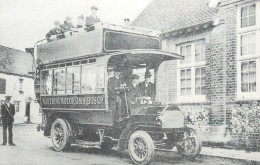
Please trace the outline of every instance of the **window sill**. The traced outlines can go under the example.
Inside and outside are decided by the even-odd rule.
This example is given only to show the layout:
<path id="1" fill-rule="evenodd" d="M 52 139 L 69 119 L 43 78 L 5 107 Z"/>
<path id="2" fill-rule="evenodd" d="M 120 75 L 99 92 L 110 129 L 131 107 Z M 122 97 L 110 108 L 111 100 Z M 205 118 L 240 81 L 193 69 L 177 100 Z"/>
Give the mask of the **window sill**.
<path id="1" fill-rule="evenodd" d="M 179 96 L 179 98 L 176 103 L 179 104 L 186 103 L 184 104 L 189 103 L 207 103 L 206 98 L 206 96 L 204 95 L 194 95 L 190 96 Z"/>

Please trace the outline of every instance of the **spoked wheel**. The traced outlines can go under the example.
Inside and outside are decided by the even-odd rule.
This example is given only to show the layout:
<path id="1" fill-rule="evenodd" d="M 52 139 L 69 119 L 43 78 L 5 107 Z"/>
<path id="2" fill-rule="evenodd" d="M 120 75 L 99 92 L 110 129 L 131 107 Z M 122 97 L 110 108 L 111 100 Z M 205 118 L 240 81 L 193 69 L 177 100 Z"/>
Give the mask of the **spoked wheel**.
<path id="1" fill-rule="evenodd" d="M 52 126 L 51 131 L 51 135 L 53 146 L 53 148 L 57 151 L 61 151 L 65 149 L 66 147 L 70 146 L 69 141 L 69 126 L 68 126 L 66 121 L 62 119 L 56 119 Z"/>
<path id="2" fill-rule="evenodd" d="M 201 150 L 201 145 L 202 147 L 201 141 L 197 134 L 195 130 L 191 128 L 189 128 L 184 130 L 184 138 L 183 140 L 178 142 L 177 144 L 177 148 L 178 154 L 191 160 L 195 159 L 199 154 Z"/>
<path id="3" fill-rule="evenodd" d="M 128 146 L 130 156 L 134 163 L 140 165 L 144 165 L 150 163 L 154 155 L 154 144 L 152 139 L 150 135 L 147 133 L 143 131 L 135 131 L 130 138 Z"/>

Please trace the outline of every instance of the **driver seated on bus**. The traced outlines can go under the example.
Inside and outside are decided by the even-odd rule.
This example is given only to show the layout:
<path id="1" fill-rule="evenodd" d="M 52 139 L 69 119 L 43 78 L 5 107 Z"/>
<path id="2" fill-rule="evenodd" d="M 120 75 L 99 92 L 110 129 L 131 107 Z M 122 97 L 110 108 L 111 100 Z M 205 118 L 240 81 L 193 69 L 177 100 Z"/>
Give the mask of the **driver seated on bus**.
<path id="1" fill-rule="evenodd" d="M 138 98 L 141 96 L 140 91 L 138 84 L 138 82 L 139 76 L 135 74 L 134 73 L 131 77 L 131 81 L 132 80 L 130 84 L 128 85 L 129 89 L 128 96 L 128 101 L 130 105 L 132 105 L 136 104 Z"/>
<path id="2" fill-rule="evenodd" d="M 145 81 L 144 81 L 140 83 L 139 83 L 138 87 L 139 86 L 141 97 L 147 97 L 151 98 L 152 101 L 156 100 L 155 99 L 155 93 L 156 89 L 154 84 L 150 82 L 152 76 L 150 72 L 148 71 L 146 71 L 145 74 Z"/>

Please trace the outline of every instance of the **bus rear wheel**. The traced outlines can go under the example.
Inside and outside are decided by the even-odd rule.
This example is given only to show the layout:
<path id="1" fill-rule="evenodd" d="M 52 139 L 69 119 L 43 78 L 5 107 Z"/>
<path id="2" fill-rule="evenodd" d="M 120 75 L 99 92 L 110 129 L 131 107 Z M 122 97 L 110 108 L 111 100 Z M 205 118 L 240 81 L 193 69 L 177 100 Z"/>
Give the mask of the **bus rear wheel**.
<path id="1" fill-rule="evenodd" d="M 54 150 L 59 152 L 65 149 L 70 146 L 69 139 L 69 131 L 70 126 L 67 124 L 69 124 L 66 120 L 62 119 L 56 119 L 52 125 L 51 132 L 51 137 L 53 145 Z"/>

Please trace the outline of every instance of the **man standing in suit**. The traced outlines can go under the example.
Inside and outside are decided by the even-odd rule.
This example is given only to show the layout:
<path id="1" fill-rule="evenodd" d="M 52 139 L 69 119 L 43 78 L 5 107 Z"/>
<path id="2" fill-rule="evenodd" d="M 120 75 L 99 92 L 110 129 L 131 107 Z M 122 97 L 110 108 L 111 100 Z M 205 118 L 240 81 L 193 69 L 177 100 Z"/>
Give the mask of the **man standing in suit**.
<path id="1" fill-rule="evenodd" d="M 118 113 L 120 112 L 115 112 L 118 110 L 119 104 L 118 106 L 119 97 L 115 92 L 115 88 L 118 88 L 120 85 L 120 72 L 118 68 L 114 68 L 114 76 L 109 79 L 108 82 L 108 99 L 109 109 L 112 110 L 114 119 L 117 120 L 118 120 Z"/>
<path id="2" fill-rule="evenodd" d="M 98 10 L 99 9 L 95 6 L 92 6 L 91 9 L 91 15 L 87 17 L 86 16 L 86 21 L 85 25 L 88 29 L 88 31 L 94 30 L 93 24 L 94 25 L 96 23 L 100 22 L 100 20 L 97 16 L 96 14 Z"/>
<path id="3" fill-rule="evenodd" d="M 154 102 L 155 99 L 155 90 L 156 92 L 155 86 L 154 84 L 150 82 L 150 79 L 152 75 L 151 74 L 149 71 L 146 71 L 145 74 L 145 81 L 141 82 L 139 85 L 139 87 L 141 95 L 142 96 L 146 97 L 150 97 Z"/>
<path id="4" fill-rule="evenodd" d="M 10 146 L 15 146 L 15 144 L 13 142 L 13 135 L 12 130 L 14 119 L 15 112 L 15 108 L 13 104 L 10 103 L 11 97 L 12 96 L 6 96 L 6 100 L 4 104 L 1 105 L 1 112 L 3 128 L 3 141 L 2 145 L 6 145 L 7 141 L 7 128 L 8 130 L 9 137 L 8 142 Z"/>
<path id="5" fill-rule="evenodd" d="M 133 74 L 131 78 L 132 80 L 132 82 L 128 85 L 129 87 L 128 97 L 130 105 L 131 104 L 136 104 L 136 101 L 139 96 L 140 98 L 140 90 L 138 86 L 138 82 L 139 76 L 135 74 Z"/>

